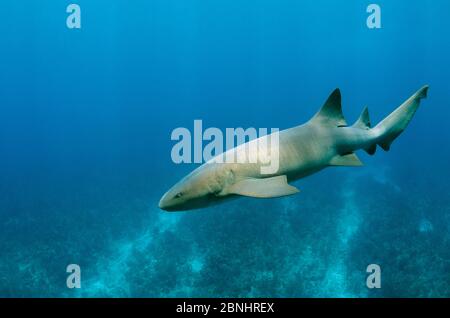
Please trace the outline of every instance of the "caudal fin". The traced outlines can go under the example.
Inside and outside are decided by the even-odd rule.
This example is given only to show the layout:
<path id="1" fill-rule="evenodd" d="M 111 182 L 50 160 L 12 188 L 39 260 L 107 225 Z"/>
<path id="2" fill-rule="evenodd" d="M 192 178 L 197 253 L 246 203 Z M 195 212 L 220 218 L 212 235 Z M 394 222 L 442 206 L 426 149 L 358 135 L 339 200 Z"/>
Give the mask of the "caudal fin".
<path id="1" fill-rule="evenodd" d="M 428 85 L 426 85 L 419 90 L 388 116 L 383 120 L 379 124 L 373 128 L 374 133 L 378 136 L 376 143 L 382 147 L 387 152 L 390 148 L 391 144 L 403 131 L 408 125 L 415 113 L 420 104 L 420 100 L 427 97 Z"/>

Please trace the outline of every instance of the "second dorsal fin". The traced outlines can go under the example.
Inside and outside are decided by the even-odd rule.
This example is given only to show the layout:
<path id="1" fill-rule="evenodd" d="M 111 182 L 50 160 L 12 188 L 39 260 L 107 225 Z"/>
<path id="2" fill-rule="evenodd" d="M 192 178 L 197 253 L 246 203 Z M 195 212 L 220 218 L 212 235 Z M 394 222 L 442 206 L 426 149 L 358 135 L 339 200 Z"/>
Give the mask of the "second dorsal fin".
<path id="1" fill-rule="evenodd" d="M 341 94 L 339 88 L 336 88 L 330 95 L 325 103 L 321 108 L 317 114 L 311 119 L 311 122 L 331 125 L 340 126 L 346 126 L 347 124 L 342 112 L 341 101 Z"/>
<path id="2" fill-rule="evenodd" d="M 365 129 L 369 129 L 371 126 L 368 110 L 367 105 L 363 110 L 360 116 L 357 121 L 356 121 L 352 127 L 356 128 Z"/>

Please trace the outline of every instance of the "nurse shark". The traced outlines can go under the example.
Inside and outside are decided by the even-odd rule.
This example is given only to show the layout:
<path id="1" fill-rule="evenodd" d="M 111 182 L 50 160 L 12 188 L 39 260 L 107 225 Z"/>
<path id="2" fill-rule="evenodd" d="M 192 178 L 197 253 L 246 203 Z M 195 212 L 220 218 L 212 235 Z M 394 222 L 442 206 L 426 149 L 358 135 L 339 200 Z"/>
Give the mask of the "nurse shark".
<path id="1" fill-rule="evenodd" d="M 200 166 L 182 179 L 163 195 L 159 203 L 160 208 L 167 211 L 180 211 L 196 209 L 220 203 L 227 198 L 242 196 L 258 198 L 273 198 L 296 194 L 300 190 L 288 183 L 297 180 L 331 166 L 359 166 L 363 164 L 354 152 L 361 149 L 373 156 L 378 146 L 386 151 L 390 149 L 392 142 L 405 130 L 419 106 L 421 99 L 427 97 L 428 85 L 420 89 L 372 129 L 367 106 L 362 112 L 359 118 L 353 125 L 349 126 L 343 115 L 341 105 L 341 94 L 339 89 L 335 89 L 321 108 L 309 121 L 304 124 L 278 132 L 278 144 L 276 149 L 279 161 L 279 166 L 276 172 L 268 174 L 262 173 L 262 162 L 228 163 L 223 160 L 224 156 L 234 156 L 238 157 L 247 156 L 249 151 L 261 152 L 252 154 L 259 158 L 272 151 L 270 143 L 263 139 L 271 138 L 271 135 L 264 136 L 233 148 Z M 265 146 L 252 147 L 256 144 Z"/>

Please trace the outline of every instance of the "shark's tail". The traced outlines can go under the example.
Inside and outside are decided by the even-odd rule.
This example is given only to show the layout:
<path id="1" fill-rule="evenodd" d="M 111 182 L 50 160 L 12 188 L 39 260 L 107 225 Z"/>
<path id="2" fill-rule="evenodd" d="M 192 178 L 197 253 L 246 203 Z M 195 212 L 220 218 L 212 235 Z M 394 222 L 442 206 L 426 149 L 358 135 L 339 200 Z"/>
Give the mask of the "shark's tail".
<path id="1" fill-rule="evenodd" d="M 420 104 L 420 100 L 427 97 L 428 86 L 426 85 L 419 90 L 388 116 L 372 129 L 372 131 L 376 137 L 376 142 L 372 147 L 373 153 L 377 143 L 381 147 L 386 151 L 389 150 L 392 142 L 401 134 L 408 125 Z M 366 151 L 370 153 L 368 148 Z"/>

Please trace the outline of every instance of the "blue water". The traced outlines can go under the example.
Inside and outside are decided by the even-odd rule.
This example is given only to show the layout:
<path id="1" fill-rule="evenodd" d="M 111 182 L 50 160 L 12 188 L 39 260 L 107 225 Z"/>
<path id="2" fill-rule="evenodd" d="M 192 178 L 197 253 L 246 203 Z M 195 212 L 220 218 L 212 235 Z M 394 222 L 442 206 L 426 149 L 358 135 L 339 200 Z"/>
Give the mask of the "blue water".
<path id="1" fill-rule="evenodd" d="M 450 226 L 449 163 L 450 69 L 450 5 L 449 1 L 376 0 L 382 11 L 382 28 L 371 30 L 366 27 L 368 1 L 228 0 L 76 1 L 81 7 L 82 29 L 72 30 L 66 27 L 68 1 L 20 1 L 2 1 L 0 5 L 0 282 L 0 297 L 69 297 L 186 297 L 247 297 L 450 297 Z M 425 83 L 430 85 L 429 95 L 404 133 L 394 143 L 390 152 L 379 150 L 374 157 L 359 152 L 364 168 L 330 168 L 296 183 L 301 192 L 295 196 L 271 200 L 242 199 L 195 212 L 165 213 L 156 206 L 162 193 L 197 165 L 177 165 L 172 162 L 170 132 L 177 127 L 192 128 L 194 119 L 202 119 L 205 127 L 272 127 L 287 128 L 306 122 L 318 109 L 336 86 L 342 90 L 344 114 L 352 123 L 366 104 L 376 124 Z M 366 288 L 366 266 L 379 263 L 382 270 L 382 289 Z M 81 265 L 81 289 L 66 288 L 66 266 L 73 263 Z"/>

